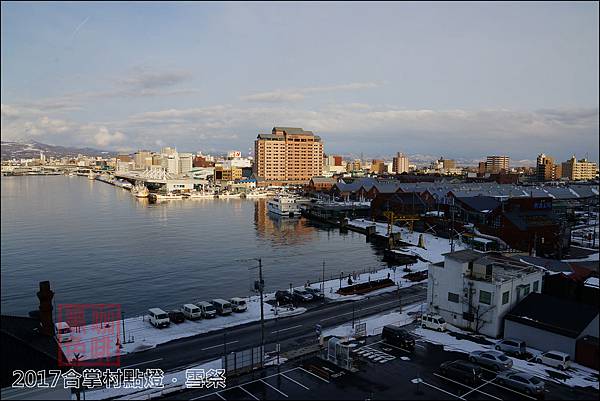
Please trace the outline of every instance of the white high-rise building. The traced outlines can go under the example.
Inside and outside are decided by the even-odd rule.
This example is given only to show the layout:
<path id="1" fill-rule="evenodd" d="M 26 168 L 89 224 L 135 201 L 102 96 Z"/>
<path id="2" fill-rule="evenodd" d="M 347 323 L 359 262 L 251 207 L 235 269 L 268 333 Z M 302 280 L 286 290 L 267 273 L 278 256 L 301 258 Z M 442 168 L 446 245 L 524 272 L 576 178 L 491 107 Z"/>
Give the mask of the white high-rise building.
<path id="1" fill-rule="evenodd" d="M 184 174 L 186 174 L 193 169 L 193 158 L 191 153 L 180 153 L 178 154 L 179 158 L 179 173 Z"/>

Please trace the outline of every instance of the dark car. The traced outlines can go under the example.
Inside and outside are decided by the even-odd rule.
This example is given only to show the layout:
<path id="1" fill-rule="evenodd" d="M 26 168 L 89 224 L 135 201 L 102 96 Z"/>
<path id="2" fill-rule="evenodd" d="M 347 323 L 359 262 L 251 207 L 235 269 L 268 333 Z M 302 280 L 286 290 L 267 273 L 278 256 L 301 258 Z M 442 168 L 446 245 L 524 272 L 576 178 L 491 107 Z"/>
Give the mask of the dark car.
<path id="1" fill-rule="evenodd" d="M 172 310 L 168 312 L 168 314 L 170 321 L 177 324 L 185 321 L 185 316 L 183 312 L 179 310 Z"/>
<path id="2" fill-rule="evenodd" d="M 293 295 L 293 299 L 298 302 L 309 302 L 313 300 L 313 295 L 308 292 L 304 290 L 294 290 Z"/>
<path id="3" fill-rule="evenodd" d="M 443 376 L 464 382 L 468 384 L 475 384 L 481 381 L 482 372 L 480 367 L 470 362 L 462 360 L 457 360 L 453 361 L 449 361 L 445 362 L 440 365 L 440 371 Z"/>
<path id="4" fill-rule="evenodd" d="M 280 291 L 276 291 L 275 296 L 276 301 L 281 305 L 289 304 L 293 303 L 293 298 L 291 294 L 287 291 L 283 291 L 279 290 Z"/>
<path id="5" fill-rule="evenodd" d="M 395 346 L 403 348 L 407 350 L 413 351 L 415 347 L 415 338 L 411 335 L 405 330 L 393 325 L 385 325 L 382 331 L 382 339 L 389 344 Z"/>
<path id="6" fill-rule="evenodd" d="M 314 299 L 320 299 L 324 298 L 324 294 L 323 293 L 320 289 L 309 287 L 307 287 L 305 291 L 312 295 Z"/>

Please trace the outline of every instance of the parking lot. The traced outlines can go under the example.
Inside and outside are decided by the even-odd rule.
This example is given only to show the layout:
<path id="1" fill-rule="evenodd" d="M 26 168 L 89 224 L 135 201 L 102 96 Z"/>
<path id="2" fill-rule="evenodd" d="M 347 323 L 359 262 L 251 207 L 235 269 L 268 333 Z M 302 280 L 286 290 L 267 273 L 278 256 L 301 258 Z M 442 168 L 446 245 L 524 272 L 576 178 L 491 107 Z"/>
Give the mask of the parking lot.
<path id="1" fill-rule="evenodd" d="M 190 398 L 192 400 L 251 400 L 290 399 L 308 399 L 312 394 L 319 393 L 330 384 L 329 380 L 318 375 L 308 370 L 301 366 L 296 366 L 252 380 L 217 391 L 209 392 L 206 394 Z"/>
<path id="2" fill-rule="evenodd" d="M 465 400 L 537 400 L 532 396 L 499 384 L 494 371 L 484 369 L 483 381 L 475 385 L 468 385 L 440 374 L 439 365 L 446 360 L 466 359 L 466 354 L 443 350 L 442 346 L 418 340 L 413 352 L 386 343 L 375 337 L 371 337 L 368 341 L 355 349 L 358 370 L 354 372 L 345 371 L 327 362 L 315 357 L 302 361 L 291 361 L 280 366 L 280 372 L 274 367 L 233 379 L 228 379 L 227 388 L 220 390 L 189 390 L 185 397 L 190 399 L 223 400 L 243 399 L 250 400 L 296 399 L 374 399 Z M 590 388 L 573 388 L 550 381 L 545 381 L 546 388 L 545 399 L 585 400 L 598 398 L 598 392 Z"/>

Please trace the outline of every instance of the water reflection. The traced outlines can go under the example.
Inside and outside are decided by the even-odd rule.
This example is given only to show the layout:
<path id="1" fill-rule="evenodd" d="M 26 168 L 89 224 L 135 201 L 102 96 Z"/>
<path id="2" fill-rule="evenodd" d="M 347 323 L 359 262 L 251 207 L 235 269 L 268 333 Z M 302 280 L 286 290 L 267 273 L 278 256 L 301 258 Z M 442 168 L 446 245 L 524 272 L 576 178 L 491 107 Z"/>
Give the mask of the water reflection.
<path id="1" fill-rule="evenodd" d="M 254 208 L 254 216 L 256 232 L 260 238 L 269 240 L 279 245 L 287 245 L 298 244 L 312 241 L 316 238 L 315 231 L 307 226 L 303 218 L 290 218 L 277 215 L 268 211 L 266 199 L 257 199 Z"/>

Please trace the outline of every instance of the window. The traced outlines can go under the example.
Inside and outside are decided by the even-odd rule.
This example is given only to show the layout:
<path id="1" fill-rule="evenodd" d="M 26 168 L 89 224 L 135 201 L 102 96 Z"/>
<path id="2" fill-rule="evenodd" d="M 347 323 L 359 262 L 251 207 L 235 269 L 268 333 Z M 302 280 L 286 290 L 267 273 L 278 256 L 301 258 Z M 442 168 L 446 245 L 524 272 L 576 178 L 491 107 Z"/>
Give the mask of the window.
<path id="1" fill-rule="evenodd" d="M 508 303 L 509 302 L 510 292 L 508 291 L 504 292 L 503 291 L 502 298 L 502 305 L 504 305 Z"/>
<path id="2" fill-rule="evenodd" d="M 533 284 L 533 292 L 538 292 L 539 285 L 539 281 L 535 281 Z"/>
<path id="3" fill-rule="evenodd" d="M 458 303 L 459 301 L 459 295 L 454 293 L 449 292 L 448 295 L 448 301 L 455 303 Z"/>
<path id="4" fill-rule="evenodd" d="M 491 292 L 480 290 L 479 299 L 479 301 L 480 303 L 490 305 L 491 303 L 491 299 L 492 295 Z"/>

